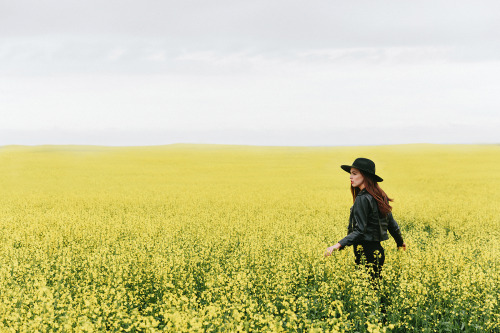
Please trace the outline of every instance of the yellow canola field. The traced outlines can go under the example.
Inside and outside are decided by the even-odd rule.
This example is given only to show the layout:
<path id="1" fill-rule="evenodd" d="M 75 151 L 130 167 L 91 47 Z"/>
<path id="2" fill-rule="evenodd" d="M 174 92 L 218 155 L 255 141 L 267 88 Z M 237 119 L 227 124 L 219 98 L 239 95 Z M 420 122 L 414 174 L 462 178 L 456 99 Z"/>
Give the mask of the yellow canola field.
<path id="1" fill-rule="evenodd" d="M 154 147 L 34 146 L 0 146 L 0 332 L 91 332 L 114 331 L 143 332 L 234 332 L 238 331 L 295 332 L 500 332 L 499 280 L 500 272 L 500 145 L 407 145 L 352 147 L 264 147 L 209 145 L 171 145 Z M 352 163 L 358 156 L 375 160 L 378 174 L 385 179 L 381 186 L 394 199 L 393 212 L 409 248 L 406 252 L 397 251 L 393 238 L 383 243 L 387 254 L 381 287 L 374 290 L 363 269 L 356 269 L 351 247 L 324 259 L 324 250 L 345 236 L 351 202 L 349 175 L 338 166 Z"/>

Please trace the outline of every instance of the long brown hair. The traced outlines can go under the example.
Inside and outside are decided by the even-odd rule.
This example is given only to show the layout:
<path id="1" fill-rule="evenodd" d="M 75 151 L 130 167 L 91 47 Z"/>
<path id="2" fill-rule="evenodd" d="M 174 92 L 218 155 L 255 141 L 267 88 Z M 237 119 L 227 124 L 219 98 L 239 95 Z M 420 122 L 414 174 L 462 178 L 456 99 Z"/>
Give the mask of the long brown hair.
<path id="1" fill-rule="evenodd" d="M 393 210 L 389 203 L 395 200 L 389 198 L 379 185 L 379 184 L 372 179 L 369 175 L 360 170 L 359 170 L 362 175 L 364 179 L 364 184 L 365 188 L 370 195 L 376 200 L 380 216 L 385 217 Z M 353 187 L 351 184 L 351 191 L 353 198 L 353 202 L 355 201 L 356 197 L 361 190 L 357 187 Z"/>

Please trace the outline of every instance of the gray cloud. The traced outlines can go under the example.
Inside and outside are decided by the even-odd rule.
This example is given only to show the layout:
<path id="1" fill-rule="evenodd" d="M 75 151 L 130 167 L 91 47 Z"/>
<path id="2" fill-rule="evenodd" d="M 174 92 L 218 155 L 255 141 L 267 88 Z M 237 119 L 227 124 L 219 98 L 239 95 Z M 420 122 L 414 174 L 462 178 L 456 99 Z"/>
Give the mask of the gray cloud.
<path id="1" fill-rule="evenodd" d="M 151 1 L 111 0 L 103 1 L 91 0 L 82 2 L 73 0 L 57 1 L 19 0 L 1 3 L 0 34 L 4 36 L 43 36 L 57 34 L 104 36 L 128 36 L 157 38 L 177 47 L 211 49 L 236 49 L 254 47 L 276 50 L 287 48 L 376 47 L 420 45 L 449 45 L 497 43 L 500 20 L 500 4 L 495 1 L 420 1 L 416 2 L 390 1 L 284 1 L 236 1 L 232 0 L 200 1 Z"/>
<path id="2" fill-rule="evenodd" d="M 500 3 L 495 1 L 423 1 L 413 2 L 391 1 L 231 1 L 227 0 L 205 1 L 147 1 L 115 0 L 100 1 L 50 0 L 46 1 L 20 0 L 0 3 L 0 74 L 33 74 L 78 72 L 145 73 L 166 73 L 188 71 L 192 68 L 203 71 L 210 70 L 201 55 L 210 56 L 212 65 L 229 59 L 228 70 L 235 70 L 235 59 L 246 66 L 258 57 L 286 62 L 329 62 L 408 63 L 436 61 L 449 62 L 500 61 Z"/>
<path id="3" fill-rule="evenodd" d="M 49 143 L 77 141 L 89 134 L 88 142 L 111 144 L 120 141 L 106 137 L 104 129 L 149 133 L 160 143 L 203 140 L 224 143 L 245 143 L 253 137 L 254 143 L 281 144 L 287 137 L 292 142 L 317 144 L 361 144 L 372 141 L 362 136 L 359 142 L 337 140 L 359 127 L 374 135 L 382 133 L 379 143 L 400 142 L 458 142 L 462 131 L 469 127 L 468 142 L 498 142 L 497 131 L 480 129 L 499 125 L 497 92 L 500 78 L 500 2 L 492 1 L 319 1 L 245 1 L 223 0 L 206 1 L 56 0 L 38 1 L 32 0 L 0 1 L 0 110 L 5 143 L 14 143 L 9 137 L 25 142 L 17 133 Z M 138 143 L 153 144 L 154 140 L 141 140 L 142 134 L 133 135 Z M 130 145 L 125 134 L 111 135 Z M 47 136 L 54 128 L 61 128 L 61 135 Z M 92 136 L 95 131 L 101 133 L 95 141 Z M 32 136 L 37 130 L 47 134 Z M 164 136 L 166 129 L 175 136 Z"/>

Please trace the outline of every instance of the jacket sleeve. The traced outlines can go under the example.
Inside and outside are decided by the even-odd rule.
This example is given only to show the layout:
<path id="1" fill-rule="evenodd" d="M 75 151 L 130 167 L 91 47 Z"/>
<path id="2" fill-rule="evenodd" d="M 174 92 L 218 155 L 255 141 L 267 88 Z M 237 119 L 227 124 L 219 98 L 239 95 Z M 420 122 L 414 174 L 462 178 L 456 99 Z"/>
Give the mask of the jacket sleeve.
<path id="1" fill-rule="evenodd" d="M 367 197 L 363 196 L 359 196 L 355 201 L 353 207 L 353 219 L 352 223 L 353 231 L 341 240 L 339 242 L 342 247 L 349 246 L 362 239 L 364 233 L 368 222 L 368 217 L 370 210 L 370 204 Z"/>
<path id="2" fill-rule="evenodd" d="M 393 219 L 392 213 L 389 213 L 387 217 L 388 219 L 388 229 L 391 235 L 394 239 L 396 242 L 398 247 L 402 246 L 404 242 L 398 225 L 394 218 Z"/>

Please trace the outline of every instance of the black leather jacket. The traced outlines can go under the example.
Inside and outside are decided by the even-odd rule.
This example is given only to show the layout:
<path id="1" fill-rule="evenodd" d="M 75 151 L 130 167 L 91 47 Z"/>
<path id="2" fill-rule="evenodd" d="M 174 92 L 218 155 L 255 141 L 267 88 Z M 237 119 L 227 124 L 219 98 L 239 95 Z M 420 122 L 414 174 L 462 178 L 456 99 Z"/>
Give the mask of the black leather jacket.
<path id="1" fill-rule="evenodd" d="M 351 209 L 348 230 L 348 235 L 339 241 L 342 247 L 349 246 L 355 244 L 359 244 L 365 241 L 383 241 L 388 239 L 387 229 L 396 241 L 398 247 L 403 245 L 403 239 L 398 225 L 390 212 L 386 217 L 379 217 L 379 212 L 376 200 L 364 189 L 359 192 Z"/>

